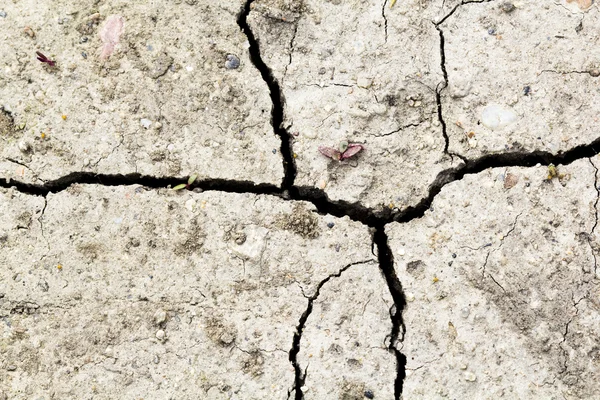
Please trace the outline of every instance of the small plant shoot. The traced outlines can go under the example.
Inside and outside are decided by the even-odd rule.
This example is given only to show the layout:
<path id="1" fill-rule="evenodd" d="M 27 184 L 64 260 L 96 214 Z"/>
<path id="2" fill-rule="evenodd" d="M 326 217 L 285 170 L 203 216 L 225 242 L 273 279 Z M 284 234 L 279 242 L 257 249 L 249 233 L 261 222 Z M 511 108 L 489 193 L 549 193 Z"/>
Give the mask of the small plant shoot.
<path id="1" fill-rule="evenodd" d="M 184 188 L 189 190 L 191 186 L 195 181 L 198 175 L 196 174 L 192 174 L 188 179 L 187 183 L 177 185 L 171 189 L 175 191 L 176 191 L 184 189 Z"/>

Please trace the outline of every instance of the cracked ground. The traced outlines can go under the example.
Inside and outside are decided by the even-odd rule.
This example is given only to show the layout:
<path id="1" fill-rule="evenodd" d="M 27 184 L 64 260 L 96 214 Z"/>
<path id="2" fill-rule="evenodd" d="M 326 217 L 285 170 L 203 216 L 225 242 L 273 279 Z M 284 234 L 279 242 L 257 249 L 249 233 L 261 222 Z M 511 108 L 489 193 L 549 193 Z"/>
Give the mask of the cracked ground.
<path id="1" fill-rule="evenodd" d="M 13 0 L 0 5 L 0 221 L 0 399 L 501 399 L 594 399 L 600 391 L 600 292 L 597 263 L 598 241 L 600 68 L 599 6 L 592 0 L 512 1 L 401 0 L 395 1 L 189 0 L 147 4 L 113 0 L 53 1 Z M 124 28 L 107 46 L 106 27 L 119 16 Z M 361 152 L 338 162 L 347 142 L 363 146 Z M 56 65 L 35 60 L 38 50 Z M 318 150 L 329 146 L 330 159 Z"/>

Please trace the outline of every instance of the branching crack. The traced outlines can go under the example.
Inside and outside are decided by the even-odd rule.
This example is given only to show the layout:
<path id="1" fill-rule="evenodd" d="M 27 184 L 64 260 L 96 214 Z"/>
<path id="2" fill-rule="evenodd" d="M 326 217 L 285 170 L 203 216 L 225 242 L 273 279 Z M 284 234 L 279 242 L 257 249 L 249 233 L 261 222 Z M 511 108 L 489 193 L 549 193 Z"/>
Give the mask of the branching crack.
<path id="1" fill-rule="evenodd" d="M 333 278 L 339 278 L 342 274 L 344 272 L 353 266 L 370 262 L 370 260 L 360 261 L 349 264 L 340 269 L 337 273 L 328 276 L 318 284 L 313 295 L 307 297 L 308 301 L 307 308 L 300 318 L 298 325 L 294 334 L 292 346 L 289 353 L 289 360 L 293 366 L 295 371 L 295 382 L 293 387 L 290 392 L 295 391 L 295 400 L 302 400 L 303 398 L 302 388 L 306 378 L 306 371 L 308 366 L 303 372 L 297 359 L 300 350 L 300 345 L 304 328 L 309 317 L 312 312 L 314 302 L 318 297 L 323 286 Z"/>

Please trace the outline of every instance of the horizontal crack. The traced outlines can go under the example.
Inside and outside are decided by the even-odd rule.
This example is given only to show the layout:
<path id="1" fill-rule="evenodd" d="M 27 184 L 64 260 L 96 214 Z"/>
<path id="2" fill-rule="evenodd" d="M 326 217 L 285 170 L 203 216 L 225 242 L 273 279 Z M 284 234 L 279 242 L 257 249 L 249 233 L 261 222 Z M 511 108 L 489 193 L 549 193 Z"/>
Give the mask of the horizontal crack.
<path id="1" fill-rule="evenodd" d="M 348 216 L 352 220 L 360 222 L 370 227 L 378 227 L 394 221 L 404 223 L 423 216 L 444 186 L 461 179 L 466 175 L 479 173 L 487 169 L 507 167 L 532 167 L 538 164 L 544 165 L 555 164 L 567 165 L 579 159 L 590 158 L 600 153 L 600 137 L 589 144 L 578 146 L 570 150 L 553 154 L 545 151 L 517 152 L 490 154 L 462 163 L 458 166 L 441 171 L 429 187 L 427 196 L 415 205 L 394 212 L 387 208 L 377 210 L 364 206 L 359 202 L 335 201 L 330 199 L 324 190 L 307 186 L 292 186 L 287 188 L 281 188 L 275 185 L 263 183 L 257 184 L 251 181 L 220 179 L 208 179 L 195 181 L 190 189 L 199 188 L 206 191 L 219 191 L 229 193 L 245 193 L 276 196 L 285 200 L 306 201 L 312 203 L 320 213 L 340 217 Z M 99 174 L 88 172 L 76 172 L 42 184 L 32 184 L 9 179 L 0 178 L 0 187 L 14 187 L 19 191 L 27 194 L 45 196 L 49 193 L 56 193 L 64 190 L 74 184 L 96 184 L 106 186 L 140 185 L 151 188 L 163 188 L 186 182 L 188 178 L 170 177 L 156 177 L 138 174 Z"/>

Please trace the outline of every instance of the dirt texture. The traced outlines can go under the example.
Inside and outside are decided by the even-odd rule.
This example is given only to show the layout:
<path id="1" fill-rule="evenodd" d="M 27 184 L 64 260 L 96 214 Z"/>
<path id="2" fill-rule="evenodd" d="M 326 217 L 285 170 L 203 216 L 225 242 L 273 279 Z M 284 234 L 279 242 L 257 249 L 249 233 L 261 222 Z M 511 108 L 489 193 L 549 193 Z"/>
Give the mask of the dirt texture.
<path id="1" fill-rule="evenodd" d="M 600 390 L 600 316 L 598 215 L 600 151 L 598 128 L 600 65 L 600 4 L 593 0 L 241 0 L 228 2 L 177 0 L 143 3 L 120 0 L 5 0 L 0 9 L 0 399 L 278 399 L 287 400 L 596 399 Z"/>

